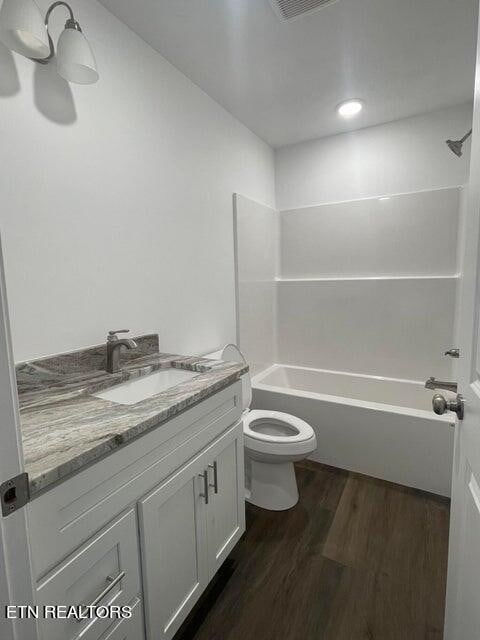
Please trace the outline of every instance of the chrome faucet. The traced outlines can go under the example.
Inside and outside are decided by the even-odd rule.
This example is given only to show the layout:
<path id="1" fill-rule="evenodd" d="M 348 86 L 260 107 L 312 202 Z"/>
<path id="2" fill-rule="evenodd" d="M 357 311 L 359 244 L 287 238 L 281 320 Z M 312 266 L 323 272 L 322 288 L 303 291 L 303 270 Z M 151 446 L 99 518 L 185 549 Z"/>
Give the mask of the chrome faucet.
<path id="1" fill-rule="evenodd" d="M 440 389 L 446 390 L 457 393 L 458 384 L 455 382 L 440 381 L 435 379 L 435 377 L 430 377 L 425 384 L 425 388 L 433 390 Z"/>
<path id="2" fill-rule="evenodd" d="M 122 333 L 128 333 L 129 329 L 122 330 L 109 331 L 106 344 L 107 349 L 106 370 L 109 373 L 115 373 L 120 371 L 120 350 L 122 346 L 126 347 L 128 349 L 137 349 L 137 343 L 131 339 L 119 339 L 117 334 Z"/>

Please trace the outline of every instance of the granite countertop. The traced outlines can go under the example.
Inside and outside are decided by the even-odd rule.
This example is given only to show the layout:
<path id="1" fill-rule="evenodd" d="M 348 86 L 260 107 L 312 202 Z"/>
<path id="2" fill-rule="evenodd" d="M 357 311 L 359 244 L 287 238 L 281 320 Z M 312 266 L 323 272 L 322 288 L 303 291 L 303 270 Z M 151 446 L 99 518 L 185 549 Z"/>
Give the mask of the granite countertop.
<path id="1" fill-rule="evenodd" d="M 104 370 L 106 351 L 104 345 L 20 364 L 16 367 L 25 468 L 28 474 L 31 498 L 147 431 L 160 425 L 179 413 L 238 380 L 248 369 L 247 365 L 158 352 L 158 335 L 135 338 L 139 348 L 121 354 L 122 371 L 110 375 Z M 171 367 L 199 372 L 197 376 L 133 405 L 122 405 L 94 397 L 93 394 L 133 378 L 147 375 L 157 370 Z"/>

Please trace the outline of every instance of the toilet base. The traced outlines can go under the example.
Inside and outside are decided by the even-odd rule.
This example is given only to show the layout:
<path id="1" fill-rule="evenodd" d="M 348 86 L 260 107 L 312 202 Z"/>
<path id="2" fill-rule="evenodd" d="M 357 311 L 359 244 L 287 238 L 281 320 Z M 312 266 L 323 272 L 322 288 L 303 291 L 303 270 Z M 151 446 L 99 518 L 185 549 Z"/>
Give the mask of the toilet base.
<path id="1" fill-rule="evenodd" d="M 292 462 L 272 463 L 263 462 L 256 460 L 251 460 L 249 472 L 249 485 L 246 498 L 247 501 L 259 507 L 271 510 L 278 511 L 289 509 L 297 504 L 299 497 L 294 466 Z"/>

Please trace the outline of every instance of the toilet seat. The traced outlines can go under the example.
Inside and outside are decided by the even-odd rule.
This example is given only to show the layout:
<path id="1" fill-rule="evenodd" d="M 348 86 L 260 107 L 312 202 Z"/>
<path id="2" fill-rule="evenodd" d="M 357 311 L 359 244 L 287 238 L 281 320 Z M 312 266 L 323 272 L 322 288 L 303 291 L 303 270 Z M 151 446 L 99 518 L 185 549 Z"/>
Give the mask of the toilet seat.
<path id="1" fill-rule="evenodd" d="M 243 423 L 245 435 L 265 442 L 290 443 L 301 442 L 310 439 L 314 434 L 312 427 L 307 423 L 301 419 L 292 415 L 283 412 L 262 410 L 251 410 L 245 415 Z M 281 428 L 279 430 L 292 431 L 291 434 L 282 435 L 263 433 L 254 429 L 254 423 L 263 423 L 261 422 L 276 424 Z"/>
<path id="2" fill-rule="evenodd" d="M 311 426 L 301 419 L 286 413 L 276 411 L 252 410 L 244 413 L 243 420 L 244 440 L 246 449 L 254 452 L 276 456 L 301 456 L 311 453 L 316 447 L 316 436 Z M 272 434 L 259 432 L 254 428 L 256 423 L 270 423 L 273 427 L 278 426 L 280 431 L 291 430 L 291 435 Z"/>

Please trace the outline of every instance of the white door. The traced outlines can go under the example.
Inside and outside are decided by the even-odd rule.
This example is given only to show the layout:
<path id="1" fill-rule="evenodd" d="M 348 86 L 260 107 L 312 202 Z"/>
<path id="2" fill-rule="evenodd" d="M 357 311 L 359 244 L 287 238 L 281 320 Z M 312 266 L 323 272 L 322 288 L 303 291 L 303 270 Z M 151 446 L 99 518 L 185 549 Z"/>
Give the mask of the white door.
<path id="1" fill-rule="evenodd" d="M 478 640 L 480 636 L 480 334 L 479 314 L 480 308 L 479 219 L 480 215 L 480 57 L 477 51 L 476 83 L 470 178 L 466 227 L 466 240 L 461 302 L 460 343 L 461 356 L 458 363 L 459 391 L 464 396 L 464 420 L 457 422 L 454 459 L 447 601 L 445 640 Z"/>
<path id="2" fill-rule="evenodd" d="M 157 487 L 146 497 L 139 504 L 147 640 L 166 640 L 172 638 L 208 583 L 205 499 L 208 491 L 208 479 L 202 454 L 183 467 L 179 471 Z"/>
<path id="3" fill-rule="evenodd" d="M 6 619 L 4 606 L 11 604 L 34 604 L 34 594 L 26 512 L 25 507 L 17 509 L 15 505 L 13 493 L 10 514 L 5 516 L 0 512 L 0 640 L 37 640 L 37 623 L 33 620 L 27 621 Z M 0 485 L 23 472 L 23 457 L 17 405 L 17 395 L 11 343 L 2 252 L 0 242 L 0 423 L 1 427 L 0 456 Z"/>
<path id="4" fill-rule="evenodd" d="M 240 422 L 216 441 L 205 453 L 205 462 L 209 476 L 209 499 L 207 507 L 207 533 L 209 577 L 211 579 L 238 541 L 245 530 L 244 481 L 244 466 L 243 455 L 244 451 L 243 434 L 243 427 Z"/>

